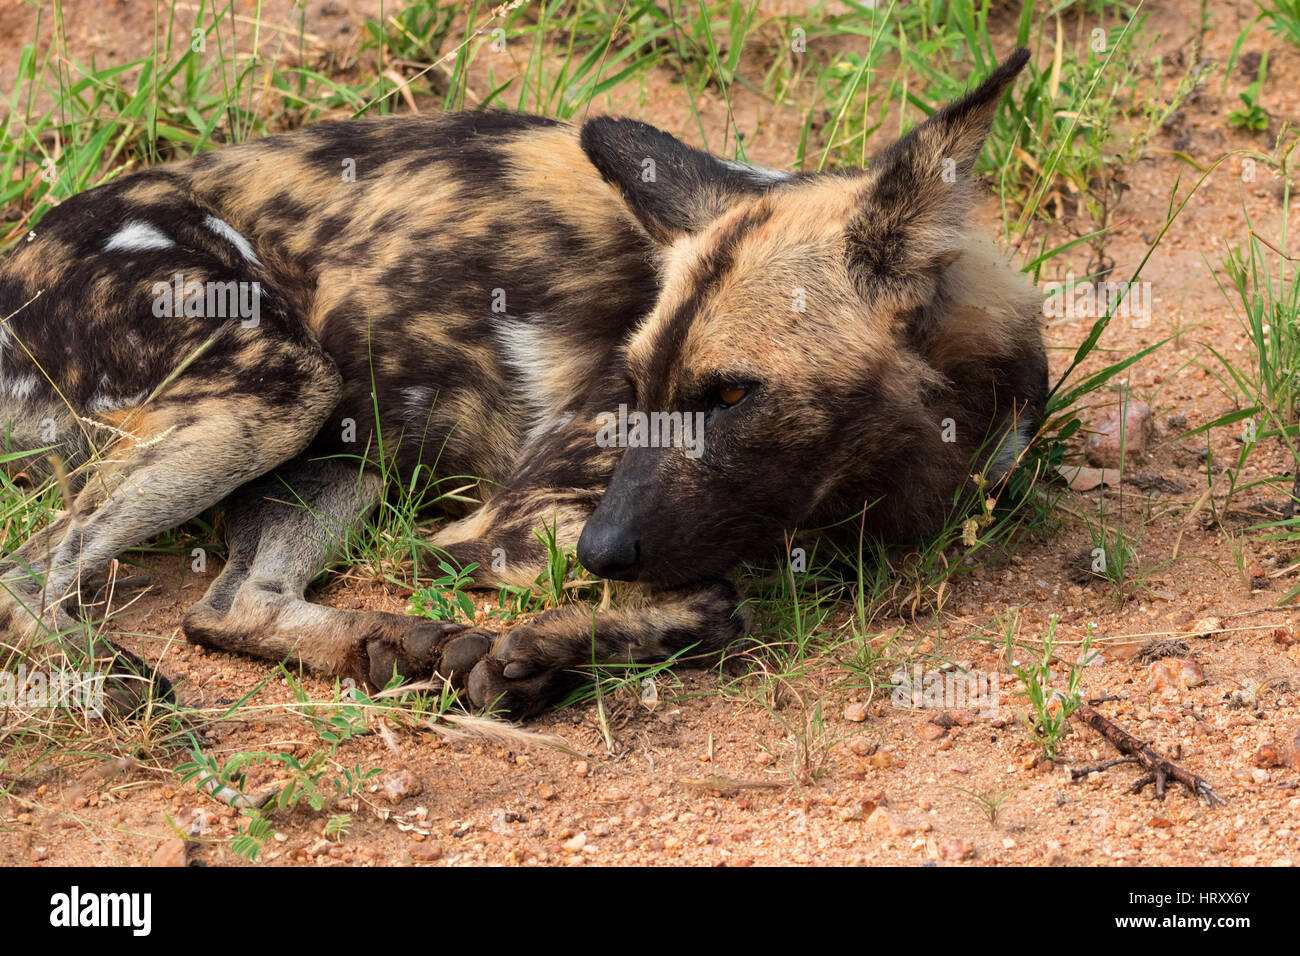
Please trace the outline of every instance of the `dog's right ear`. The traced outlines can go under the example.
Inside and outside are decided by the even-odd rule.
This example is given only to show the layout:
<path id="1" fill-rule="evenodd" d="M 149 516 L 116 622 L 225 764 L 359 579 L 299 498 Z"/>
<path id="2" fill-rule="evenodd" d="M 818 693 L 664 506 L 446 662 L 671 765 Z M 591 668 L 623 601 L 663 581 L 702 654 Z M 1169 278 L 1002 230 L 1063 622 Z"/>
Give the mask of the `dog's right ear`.
<path id="1" fill-rule="evenodd" d="M 972 173 L 1002 97 L 1029 60 L 1029 50 L 1019 47 L 971 92 L 934 112 L 930 117 L 882 153 L 867 170 L 857 209 L 847 229 L 849 267 L 865 299 L 873 302 L 879 296 L 905 311 L 931 300 L 937 276 L 959 253 L 967 224 L 967 214 L 977 195 Z"/>
<path id="2" fill-rule="evenodd" d="M 631 211 L 654 241 L 666 245 L 705 226 L 740 199 L 756 196 L 794 177 L 721 159 L 691 147 L 653 127 L 635 120 L 600 117 L 586 121 L 580 132 L 581 147 L 605 180 L 617 189 Z"/>

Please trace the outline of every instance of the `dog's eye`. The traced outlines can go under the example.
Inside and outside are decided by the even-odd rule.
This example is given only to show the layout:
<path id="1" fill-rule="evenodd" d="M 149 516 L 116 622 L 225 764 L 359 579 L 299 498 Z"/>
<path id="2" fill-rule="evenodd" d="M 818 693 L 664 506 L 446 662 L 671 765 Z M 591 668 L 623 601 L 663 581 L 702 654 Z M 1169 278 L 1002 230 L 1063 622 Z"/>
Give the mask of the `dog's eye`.
<path id="1" fill-rule="evenodd" d="M 730 407 L 735 405 L 745 398 L 749 391 L 749 387 L 742 385 L 728 385 L 720 388 L 718 392 L 718 397 L 719 403 L 725 407 Z"/>

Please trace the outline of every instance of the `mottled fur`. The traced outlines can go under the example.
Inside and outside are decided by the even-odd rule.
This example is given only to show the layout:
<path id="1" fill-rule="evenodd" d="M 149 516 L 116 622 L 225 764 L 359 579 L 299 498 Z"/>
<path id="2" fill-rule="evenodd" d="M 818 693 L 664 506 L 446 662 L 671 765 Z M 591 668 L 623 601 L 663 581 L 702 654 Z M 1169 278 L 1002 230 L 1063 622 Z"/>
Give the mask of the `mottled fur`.
<path id="1" fill-rule="evenodd" d="M 897 542 L 936 528 L 982 452 L 1004 471 L 1042 414 L 1046 390 L 1036 291 L 968 228 L 972 168 L 999 97 L 1025 61 L 1018 52 L 976 91 L 942 110 L 861 172 L 786 176 L 717 160 L 639 122 L 598 118 L 578 129 L 538 117 L 486 113 L 329 123 L 136 174 L 70 199 L 52 211 L 0 268 L 0 423 L 9 421 L 11 448 L 55 447 L 80 480 L 74 509 L 0 565 L 0 616 L 23 654 L 48 633 L 76 633 L 63 599 L 119 552 L 220 504 L 230 553 L 222 573 L 184 619 L 189 639 L 383 685 L 392 676 L 453 675 L 475 703 L 531 714 L 572 684 L 584 662 L 718 651 L 747 627 L 726 573 L 739 561 L 772 553 L 792 530 L 829 525 L 866 510 L 865 531 Z M 570 607 L 546 613 L 502 636 L 398 615 L 326 609 L 305 600 L 305 587 L 383 492 L 373 467 L 382 455 L 404 476 L 423 465 L 441 477 L 474 476 L 482 499 L 432 538 L 482 584 L 530 584 L 546 563 L 533 529 L 547 524 L 596 573 L 639 582 L 640 596 L 616 610 Z M 595 439 L 603 417 L 622 406 L 704 416 L 706 449 L 604 447 Z M 182 280 L 256 292 L 259 315 L 158 314 L 159 287 Z"/>

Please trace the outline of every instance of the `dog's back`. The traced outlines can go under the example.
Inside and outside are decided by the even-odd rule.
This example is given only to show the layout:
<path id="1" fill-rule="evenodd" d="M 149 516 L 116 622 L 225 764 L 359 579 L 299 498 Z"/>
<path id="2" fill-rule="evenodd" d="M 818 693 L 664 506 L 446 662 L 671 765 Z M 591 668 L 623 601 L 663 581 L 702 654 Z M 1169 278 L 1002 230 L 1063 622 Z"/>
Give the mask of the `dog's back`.
<path id="1" fill-rule="evenodd" d="M 59 443 L 80 430 L 70 412 L 115 426 L 228 318 L 255 333 L 264 321 L 274 334 L 317 341 L 342 375 L 343 396 L 315 442 L 319 453 L 374 455 L 381 440 L 406 474 L 421 460 L 445 474 L 503 480 L 527 437 L 573 407 L 593 380 L 608 373 L 620 343 L 653 302 L 657 286 L 651 244 L 582 152 L 573 127 L 534 117 L 478 113 L 332 123 L 215 152 L 133 176 L 71 199 L 51 212 L 0 268 L 0 314 L 11 315 L 9 339 L 0 339 L 0 417 L 20 425 L 14 448 L 50 432 L 46 405 L 57 405 Z M 242 309 L 208 310 L 208 300 L 187 315 L 156 315 L 159 291 L 234 281 Z M 250 368 L 237 356 L 256 336 L 236 332 L 206 347 L 213 357 L 223 356 L 230 389 L 269 388 L 290 369 Z"/>

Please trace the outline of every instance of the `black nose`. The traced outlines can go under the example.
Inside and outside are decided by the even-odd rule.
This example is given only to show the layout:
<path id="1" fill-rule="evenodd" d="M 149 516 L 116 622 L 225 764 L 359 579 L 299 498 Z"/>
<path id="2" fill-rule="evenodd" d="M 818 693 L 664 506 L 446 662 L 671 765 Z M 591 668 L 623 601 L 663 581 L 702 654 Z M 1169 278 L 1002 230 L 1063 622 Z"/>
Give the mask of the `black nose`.
<path id="1" fill-rule="evenodd" d="M 615 526 L 606 524 L 597 516 L 587 522 L 581 534 L 577 547 L 577 556 L 584 568 L 601 577 L 618 580 L 633 581 L 639 575 L 641 560 L 641 544 L 639 535 L 627 532 Z"/>

